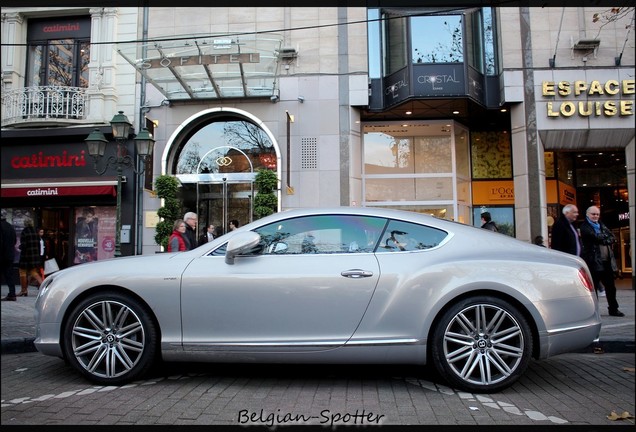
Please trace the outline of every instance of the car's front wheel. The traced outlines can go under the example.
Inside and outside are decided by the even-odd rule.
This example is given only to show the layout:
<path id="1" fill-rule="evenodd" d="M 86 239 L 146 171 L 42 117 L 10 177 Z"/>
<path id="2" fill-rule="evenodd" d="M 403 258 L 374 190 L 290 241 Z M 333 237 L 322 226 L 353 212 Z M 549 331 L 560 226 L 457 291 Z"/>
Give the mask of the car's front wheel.
<path id="1" fill-rule="evenodd" d="M 141 377 L 151 366 L 156 354 L 157 338 L 157 331 L 154 323 L 146 309 L 136 300 L 119 292 L 103 292 L 91 295 L 77 305 L 67 319 L 64 331 L 64 348 L 66 359 L 87 378 L 96 383 L 110 385 L 119 385 Z"/>
<path id="2" fill-rule="evenodd" d="M 480 296 L 462 300 L 452 306 L 444 313 L 434 331 L 431 350 L 432 360 L 437 372 L 452 386 L 472 392 L 497 392 L 513 384 L 525 371 L 531 358 L 532 350 L 532 338 L 530 328 L 524 316 L 510 303 L 498 298 L 489 296 Z"/>

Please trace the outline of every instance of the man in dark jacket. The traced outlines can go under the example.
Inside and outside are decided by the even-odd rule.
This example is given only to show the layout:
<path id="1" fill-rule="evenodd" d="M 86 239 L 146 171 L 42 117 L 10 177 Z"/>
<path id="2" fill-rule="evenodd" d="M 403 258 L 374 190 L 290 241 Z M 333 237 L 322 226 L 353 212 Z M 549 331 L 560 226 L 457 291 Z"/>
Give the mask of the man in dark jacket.
<path id="1" fill-rule="evenodd" d="M 197 224 L 198 218 L 196 213 L 192 212 L 186 212 L 183 219 L 186 225 L 186 231 L 183 235 L 186 244 L 187 250 L 192 250 L 198 246 L 197 237 Z"/>
<path id="2" fill-rule="evenodd" d="M 608 304 L 609 316 L 624 317 L 624 313 L 618 310 L 619 306 L 616 297 L 616 288 L 614 280 L 615 273 L 618 270 L 613 252 L 612 245 L 616 241 L 614 236 L 610 230 L 600 221 L 600 209 L 595 206 L 590 206 L 586 212 L 586 220 L 580 225 L 581 236 L 583 247 L 582 257 L 586 262 L 591 273 L 595 288 L 598 294 L 600 287 L 600 283 L 604 286 Z"/>
<path id="3" fill-rule="evenodd" d="M 578 208 L 572 204 L 568 204 L 562 208 L 562 214 L 552 226 L 552 231 L 551 248 L 557 250 L 568 253 L 573 255 L 580 256 L 582 251 L 579 233 L 573 225 L 579 215 Z"/>
<path id="4" fill-rule="evenodd" d="M 6 219 L 7 215 L 7 211 L 5 209 L 1 209 L 1 214 L 2 242 L 1 247 L 2 251 L 1 262 L 1 266 L 2 274 L 9 289 L 8 295 L 0 300 L 5 301 L 15 301 L 16 297 L 15 284 L 13 276 L 13 266 L 15 255 L 15 247 L 17 239 L 15 231 L 12 225 L 8 223 Z"/>
<path id="5" fill-rule="evenodd" d="M 490 212 L 483 212 L 481 215 L 481 219 L 482 223 L 481 228 L 489 230 L 494 232 L 498 232 L 498 229 L 494 221 L 493 222 L 491 216 Z"/>

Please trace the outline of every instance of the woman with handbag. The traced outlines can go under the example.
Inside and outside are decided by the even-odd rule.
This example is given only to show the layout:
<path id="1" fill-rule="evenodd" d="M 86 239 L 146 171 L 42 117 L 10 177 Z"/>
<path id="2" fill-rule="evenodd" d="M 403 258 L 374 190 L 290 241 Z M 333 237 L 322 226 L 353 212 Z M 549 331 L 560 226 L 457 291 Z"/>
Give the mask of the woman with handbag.
<path id="1" fill-rule="evenodd" d="M 31 218 L 25 218 L 24 223 L 24 228 L 20 236 L 20 246 L 19 273 L 20 277 L 21 291 L 17 296 L 28 296 L 28 287 L 29 277 L 32 277 L 36 280 L 38 288 L 43 281 L 40 270 L 42 264 L 40 252 L 40 238 L 33 225 Z"/>

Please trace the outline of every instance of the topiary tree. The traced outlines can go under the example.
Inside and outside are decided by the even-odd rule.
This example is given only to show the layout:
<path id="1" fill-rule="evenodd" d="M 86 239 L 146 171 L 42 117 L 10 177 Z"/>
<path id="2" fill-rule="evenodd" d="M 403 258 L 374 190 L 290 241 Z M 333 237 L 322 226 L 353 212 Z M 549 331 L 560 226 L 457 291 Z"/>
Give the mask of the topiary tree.
<path id="1" fill-rule="evenodd" d="M 254 201 L 254 208 L 253 213 L 256 220 L 276 212 L 278 207 L 278 200 L 275 192 L 278 184 L 278 179 L 276 174 L 273 170 L 265 169 L 259 169 L 255 178 L 254 183 L 257 192 Z"/>
<path id="2" fill-rule="evenodd" d="M 162 219 L 156 226 L 155 242 L 166 249 L 169 238 L 173 231 L 173 227 L 175 220 L 179 218 L 180 211 L 181 207 L 177 197 L 179 182 L 176 178 L 170 175 L 161 175 L 155 179 L 154 187 L 156 195 L 160 198 L 164 200 L 164 206 L 159 208 L 157 212 L 158 216 Z"/>

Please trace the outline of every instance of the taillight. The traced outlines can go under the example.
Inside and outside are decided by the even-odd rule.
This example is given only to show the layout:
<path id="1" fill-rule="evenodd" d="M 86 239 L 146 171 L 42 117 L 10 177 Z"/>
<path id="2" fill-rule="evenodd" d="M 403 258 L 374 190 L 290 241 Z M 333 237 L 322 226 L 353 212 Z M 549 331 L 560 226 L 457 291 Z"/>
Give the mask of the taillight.
<path id="1" fill-rule="evenodd" d="M 595 291 L 593 282 L 592 281 L 589 274 L 584 268 L 580 268 L 578 274 L 579 278 L 584 286 L 591 292 Z"/>

